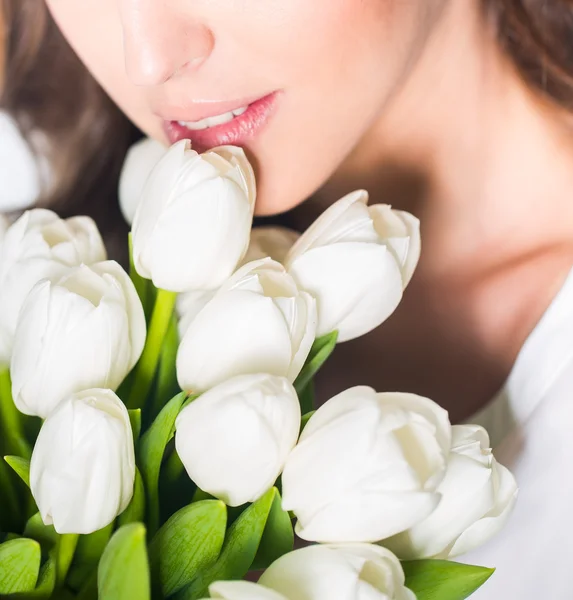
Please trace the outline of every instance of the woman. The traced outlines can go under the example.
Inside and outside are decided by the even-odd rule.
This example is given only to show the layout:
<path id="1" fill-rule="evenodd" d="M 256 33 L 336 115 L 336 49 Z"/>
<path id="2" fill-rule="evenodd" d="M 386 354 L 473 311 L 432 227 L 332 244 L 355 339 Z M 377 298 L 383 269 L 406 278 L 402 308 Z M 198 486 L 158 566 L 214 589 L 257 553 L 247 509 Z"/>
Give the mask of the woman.
<path id="1" fill-rule="evenodd" d="M 503 534 L 466 560 L 498 567 L 498 573 L 476 598 L 570 598 L 569 558 L 573 553 L 572 417 L 573 387 L 573 156 L 572 115 L 567 109 L 573 105 L 573 2 L 569 0 L 70 0 L 10 0 L 2 0 L 5 30 L 2 106 L 17 122 L 49 168 L 51 186 L 39 201 L 67 212 L 94 214 L 109 230 L 116 218 L 115 190 L 123 155 L 137 134 L 128 122 L 165 144 L 186 137 L 200 150 L 227 142 L 244 146 L 255 164 L 259 182 L 258 216 L 289 212 L 290 224 L 303 229 L 318 212 L 348 191 L 366 187 L 374 200 L 411 211 L 421 219 L 424 249 L 419 269 L 398 312 L 382 327 L 365 338 L 339 346 L 333 367 L 322 376 L 324 395 L 356 383 L 367 383 L 381 390 L 401 389 L 431 396 L 450 410 L 453 420 L 477 419 L 490 429 L 499 460 L 514 471 L 522 488 L 517 510 Z"/>

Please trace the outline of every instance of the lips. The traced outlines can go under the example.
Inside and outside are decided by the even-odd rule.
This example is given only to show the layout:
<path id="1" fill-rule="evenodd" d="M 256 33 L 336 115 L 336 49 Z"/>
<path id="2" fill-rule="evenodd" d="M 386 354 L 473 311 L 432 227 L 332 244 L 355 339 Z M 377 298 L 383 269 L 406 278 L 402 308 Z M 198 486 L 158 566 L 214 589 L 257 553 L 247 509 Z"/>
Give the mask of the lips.
<path id="1" fill-rule="evenodd" d="M 203 152 L 211 148 L 222 145 L 232 145 L 243 146 L 258 135 L 266 125 L 275 110 L 278 98 L 278 93 L 274 92 L 244 106 L 236 104 L 234 108 L 194 121 L 174 120 L 164 122 L 164 129 L 170 143 L 173 144 L 183 139 L 190 140 L 193 149 L 199 152 Z"/>

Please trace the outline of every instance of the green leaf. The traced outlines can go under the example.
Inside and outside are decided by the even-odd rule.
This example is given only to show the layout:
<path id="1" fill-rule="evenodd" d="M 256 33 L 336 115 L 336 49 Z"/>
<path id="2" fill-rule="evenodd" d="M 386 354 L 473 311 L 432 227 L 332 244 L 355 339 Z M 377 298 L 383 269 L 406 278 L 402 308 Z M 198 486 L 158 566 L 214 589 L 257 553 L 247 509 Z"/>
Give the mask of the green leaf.
<path id="1" fill-rule="evenodd" d="M 25 538 L 21 538 L 6 542 L 0 545 L 0 594 L 11 594 L 21 592 L 28 592 L 35 588 L 39 575 L 41 556 L 41 548 L 37 541 Z"/>
<path id="2" fill-rule="evenodd" d="M 30 460 L 16 456 L 5 456 L 4 459 L 6 462 L 28 487 L 30 487 Z"/>
<path id="3" fill-rule="evenodd" d="M 157 573 L 163 597 L 167 597 L 183 588 L 195 578 L 199 573 L 213 564 L 219 556 L 225 538 L 227 515 L 225 504 L 218 500 L 208 500 L 191 504 L 175 513 L 161 528 L 150 545 L 150 561 L 153 573 Z"/>
<path id="4" fill-rule="evenodd" d="M 141 409 L 129 409 L 128 412 L 132 430 L 133 434 L 133 438 L 136 443 L 139 438 L 141 430 L 141 419 L 142 421 L 141 413 Z"/>
<path id="5" fill-rule="evenodd" d="M 142 477 L 138 469 L 136 467 L 134 486 L 134 493 L 129 505 L 119 517 L 119 522 L 120 526 L 126 525 L 130 523 L 139 522 L 143 522 L 145 519 L 145 490 Z"/>
<path id="6" fill-rule="evenodd" d="M 216 563 L 203 571 L 185 588 L 175 596 L 175 600 L 197 600 L 208 596 L 207 591 L 209 585 L 214 581 L 242 579 L 252 565 L 257 553 L 269 514 L 275 497 L 278 492 L 276 488 L 272 488 L 262 497 L 246 509 L 229 528 L 221 553 Z"/>
<path id="7" fill-rule="evenodd" d="M 142 524 L 134 523 L 122 527 L 113 535 L 102 556 L 98 570 L 98 587 L 100 600 L 151 600 L 149 572 L 145 539 L 146 533 L 145 528 Z"/>
<path id="8" fill-rule="evenodd" d="M 296 390 L 299 397 L 304 394 L 305 389 L 325 362 L 329 357 L 333 351 L 336 345 L 338 337 L 338 332 L 334 331 L 315 340 L 304 366 L 297 378 L 294 384 Z"/>
<path id="9" fill-rule="evenodd" d="M 5 461 L 0 460 L 0 530 L 7 531 L 11 529 L 15 530 L 19 530 L 21 526 L 22 508 L 17 489 L 17 482 L 16 477 L 12 470 Z"/>
<path id="10" fill-rule="evenodd" d="M 174 435 L 175 421 L 187 396 L 186 393 L 182 392 L 169 401 L 141 439 L 140 450 L 140 459 L 141 473 L 147 494 L 148 517 L 150 533 L 156 532 L 159 522 L 159 495 L 158 486 L 160 469 L 166 446 Z"/>
<path id="11" fill-rule="evenodd" d="M 158 370 L 154 402 L 154 414 L 158 413 L 162 407 L 165 399 L 170 398 L 177 393 L 179 388 L 177 380 L 176 367 L 176 357 L 179 344 L 178 327 L 177 315 L 173 315 L 168 329 L 163 342 Z"/>
<path id="12" fill-rule="evenodd" d="M 419 561 L 409 561 L 402 563 L 406 577 L 406 586 L 416 594 L 417 600 L 465 600 L 485 583 L 493 575 L 494 569 L 468 565 L 442 560 L 421 560 Z"/>
<path id="13" fill-rule="evenodd" d="M 27 522 L 24 531 L 24 537 L 30 538 L 36 540 L 41 546 L 46 553 L 55 548 L 58 542 L 59 536 L 52 525 L 45 525 L 41 517 L 40 513 L 35 513 Z"/>
<path id="14" fill-rule="evenodd" d="M 288 513 L 282 509 L 281 496 L 275 487 L 276 492 L 256 557 L 252 566 L 255 570 L 268 568 L 273 562 L 282 556 L 292 551 L 294 546 L 294 533 L 291 519 Z"/>

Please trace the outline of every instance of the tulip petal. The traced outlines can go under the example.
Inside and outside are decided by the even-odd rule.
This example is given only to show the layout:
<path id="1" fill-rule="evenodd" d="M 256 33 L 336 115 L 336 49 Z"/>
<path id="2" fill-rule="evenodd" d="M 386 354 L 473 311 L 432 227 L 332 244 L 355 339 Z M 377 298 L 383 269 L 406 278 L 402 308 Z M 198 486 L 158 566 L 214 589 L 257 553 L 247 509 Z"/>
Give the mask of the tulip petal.
<path id="1" fill-rule="evenodd" d="M 181 411 L 176 422 L 176 449 L 191 479 L 203 490 L 221 499 L 231 506 L 238 506 L 248 502 L 254 502 L 273 486 L 281 471 L 288 454 L 296 443 L 301 421 L 300 408 L 294 388 L 285 378 L 256 374 L 232 378 L 204 393 Z"/>
<path id="2" fill-rule="evenodd" d="M 31 489 L 45 523 L 53 523 L 57 533 L 76 533 L 87 534 L 106 526 L 127 507 L 132 496 L 135 473 L 135 463 L 132 432 L 127 411 L 117 396 L 109 390 L 88 390 L 63 401 L 44 423 L 37 439 L 30 466 L 30 481 Z"/>
<path id="3" fill-rule="evenodd" d="M 254 583 L 246 581 L 221 581 L 213 583 L 209 587 L 210 599 L 231 600 L 287 600 L 286 597 L 270 589 Z"/>
<path id="4" fill-rule="evenodd" d="M 216 295 L 203 309 L 191 323 L 180 345 L 177 358 L 177 371 L 179 384 L 184 390 L 196 392 L 204 391 L 235 375 L 264 372 L 279 376 L 288 374 L 291 358 L 291 341 L 283 316 L 271 298 L 245 291 L 238 290 Z"/>
<path id="5" fill-rule="evenodd" d="M 154 253 L 149 259 L 154 284 L 160 288 L 183 292 L 193 289 L 212 289 L 220 286 L 232 273 L 247 250 L 252 216 L 250 207 L 242 190 L 231 180 L 219 177 L 198 184 L 190 192 L 178 195 L 162 212 L 152 237 L 148 242 Z"/>
<path id="6" fill-rule="evenodd" d="M 296 530 L 298 536 L 305 540 L 323 543 L 376 542 L 406 530 L 427 517 L 436 509 L 440 501 L 440 494 L 419 492 L 383 492 L 379 494 L 358 491 L 355 495 L 349 494 L 337 501 L 327 505 L 312 517 L 307 524 L 297 520 Z"/>
<path id="7" fill-rule="evenodd" d="M 403 559 L 440 558 L 448 558 L 452 543 L 470 526 L 486 514 L 493 501 L 493 491 L 490 484 L 491 476 L 490 469 L 467 457 L 451 453 L 447 474 L 439 489 L 442 499 L 436 510 L 424 520 L 413 527 L 407 532 L 385 541 L 383 544 Z"/>
<path id="8" fill-rule="evenodd" d="M 392 250 L 401 269 L 404 288 L 409 284 L 419 260 L 421 251 L 420 226 L 419 220 L 410 213 L 403 211 L 393 210 L 389 205 L 377 204 L 369 207 L 370 214 L 373 220 L 375 228 L 380 238 L 384 240 Z"/>
<path id="9" fill-rule="evenodd" d="M 347 195 L 327 208 L 319 217 L 304 233 L 293 246 L 286 259 L 286 264 L 288 270 L 293 261 L 309 250 L 319 246 L 317 242 L 333 224 L 340 219 L 344 222 L 344 216 L 349 209 L 355 204 L 366 206 L 368 202 L 368 193 L 363 190 L 358 190 Z M 364 213 L 368 215 L 366 208 Z"/>
<path id="10" fill-rule="evenodd" d="M 466 530 L 456 541 L 449 554 L 450 557 L 460 556 L 478 547 L 496 535 L 506 524 L 512 512 L 517 499 L 518 489 L 514 476 L 508 469 L 495 461 L 493 466 L 494 492 L 496 499 L 493 509 L 486 515 Z"/>
<path id="11" fill-rule="evenodd" d="M 398 560 L 387 549 L 368 544 L 348 544 L 343 546 L 331 545 L 310 546 L 290 553 L 277 560 L 260 578 L 260 584 L 273 589 L 289 598 L 300 600 L 323 600 L 327 598 L 336 598 L 336 600 L 415 600 L 415 596 L 404 587 L 404 573 Z"/>
<path id="12" fill-rule="evenodd" d="M 317 335 L 320 336 L 338 329 L 340 342 L 349 340 L 365 334 L 378 326 L 394 312 L 402 297 L 402 277 L 396 261 L 386 246 L 369 243 L 341 243 L 310 250 L 295 260 L 291 265 L 289 271 L 300 287 L 314 296 L 317 300 L 318 320 Z"/>

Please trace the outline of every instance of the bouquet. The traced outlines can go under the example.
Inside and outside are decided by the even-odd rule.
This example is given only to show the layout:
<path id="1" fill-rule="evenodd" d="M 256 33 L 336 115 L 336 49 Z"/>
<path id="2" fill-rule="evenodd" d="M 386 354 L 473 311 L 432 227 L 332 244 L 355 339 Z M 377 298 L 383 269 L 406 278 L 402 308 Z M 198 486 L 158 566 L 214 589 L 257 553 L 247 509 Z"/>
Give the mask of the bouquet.
<path id="1" fill-rule="evenodd" d="M 0 448 L 6 460 L 0 462 L 0 597 L 123 600 L 220 598 L 234 600 L 463 600 L 484 584 L 494 571 L 451 561 L 498 533 L 510 513 L 518 491 L 513 477 L 491 454 L 487 432 L 477 425 L 451 425 L 446 411 L 430 400 L 413 394 L 379 392 L 364 386 L 347 389 L 315 409 L 313 378 L 338 344 L 374 330 L 396 310 L 420 255 L 419 222 L 411 215 L 381 204 L 369 206 L 366 191 L 353 192 L 330 207 L 302 236 L 283 229 L 251 229 L 256 195 L 255 176 L 242 150 L 229 145 L 199 155 L 183 140 L 169 149 L 147 179 L 130 236 L 130 273 L 109 259 L 95 224 L 85 216 L 62 220 L 49 210 L 35 209 L 0 227 Z"/>

